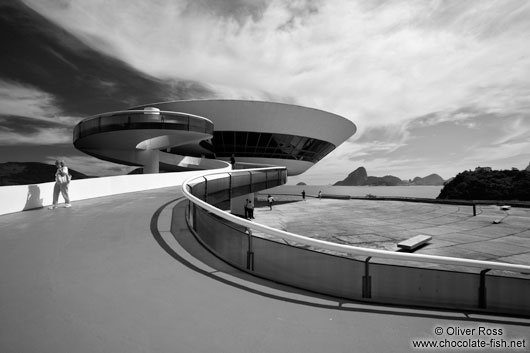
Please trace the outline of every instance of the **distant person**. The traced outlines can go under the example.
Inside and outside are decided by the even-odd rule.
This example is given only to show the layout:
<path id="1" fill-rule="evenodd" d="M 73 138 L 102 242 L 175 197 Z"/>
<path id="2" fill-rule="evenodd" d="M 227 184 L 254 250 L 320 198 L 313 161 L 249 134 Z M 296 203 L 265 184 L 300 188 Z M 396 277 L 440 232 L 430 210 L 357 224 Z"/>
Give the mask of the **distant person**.
<path id="1" fill-rule="evenodd" d="M 248 210 L 248 218 L 250 219 L 254 219 L 254 206 L 251 200 L 248 200 L 247 208 Z"/>
<path id="2" fill-rule="evenodd" d="M 304 201 L 306 200 L 305 197 L 306 197 L 306 193 L 304 189 L 301 194 L 302 194 L 302 197 Z"/>
<path id="3" fill-rule="evenodd" d="M 322 197 L 322 193 L 320 190 L 318 193 L 318 198 L 321 199 Z"/>
<path id="4" fill-rule="evenodd" d="M 272 209 L 272 205 L 274 201 L 274 198 L 269 194 L 267 198 L 267 202 L 270 208 L 271 211 Z"/>
<path id="5" fill-rule="evenodd" d="M 53 205 L 49 208 L 53 209 L 57 208 L 59 193 L 61 194 L 65 201 L 65 207 L 71 207 L 68 191 L 69 184 L 71 179 L 71 175 L 69 173 L 68 168 L 65 164 L 63 160 L 56 160 L 55 164 L 57 168 L 55 175 L 55 182 L 53 194 Z"/>
<path id="6" fill-rule="evenodd" d="M 233 153 L 230 158 L 230 162 L 232 166 L 232 169 L 235 169 L 236 159 L 235 161 L 235 156 Z"/>
<path id="7" fill-rule="evenodd" d="M 247 219 L 249 218 L 249 211 L 248 207 L 249 199 L 246 199 L 244 207 L 244 218 Z"/>

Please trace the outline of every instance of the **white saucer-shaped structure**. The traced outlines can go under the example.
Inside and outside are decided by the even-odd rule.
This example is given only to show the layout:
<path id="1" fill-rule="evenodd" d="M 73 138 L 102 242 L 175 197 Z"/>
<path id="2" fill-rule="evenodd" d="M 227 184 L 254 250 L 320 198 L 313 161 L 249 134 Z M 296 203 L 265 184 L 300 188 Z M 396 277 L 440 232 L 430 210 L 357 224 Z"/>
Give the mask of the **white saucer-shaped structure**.
<path id="1" fill-rule="evenodd" d="M 129 110 L 103 114 L 86 119 L 77 125 L 74 132 L 74 145 L 83 152 L 108 161 L 130 165 L 144 166 L 144 172 L 156 172 L 160 170 L 185 170 L 213 168 L 216 160 L 229 161 L 233 155 L 238 163 L 257 165 L 274 165 L 287 167 L 289 175 L 301 174 L 324 157 L 356 132 L 356 126 L 350 121 L 338 115 L 316 109 L 288 104 L 259 101 L 210 99 L 161 102 L 135 107 Z"/>
<path id="2" fill-rule="evenodd" d="M 206 117 L 214 123 L 214 132 L 209 151 L 207 144 L 199 145 L 184 145 L 171 150 L 171 152 L 192 155 L 215 153 L 216 158 L 228 161 L 233 154 L 237 161 L 244 163 L 287 166 L 289 175 L 301 174 L 316 163 L 355 133 L 357 128 L 351 121 L 338 115 L 317 109 L 288 104 L 259 101 L 210 99 L 208 100 L 189 100 L 154 103 L 133 108 L 140 109 L 150 106 L 169 111 L 179 111 Z"/>
<path id="3" fill-rule="evenodd" d="M 181 156 L 165 152 L 170 148 L 185 144 L 197 144 L 212 137 L 213 129 L 213 124 L 210 120 L 196 115 L 174 112 L 161 111 L 157 108 L 147 108 L 139 110 L 131 110 L 111 112 L 91 117 L 84 120 L 77 125 L 74 130 L 74 146 L 84 152 L 100 159 L 121 164 L 144 167 L 144 173 L 155 173 L 159 171 L 160 164 L 170 166 L 174 170 L 207 169 L 223 166 L 200 158 Z"/>

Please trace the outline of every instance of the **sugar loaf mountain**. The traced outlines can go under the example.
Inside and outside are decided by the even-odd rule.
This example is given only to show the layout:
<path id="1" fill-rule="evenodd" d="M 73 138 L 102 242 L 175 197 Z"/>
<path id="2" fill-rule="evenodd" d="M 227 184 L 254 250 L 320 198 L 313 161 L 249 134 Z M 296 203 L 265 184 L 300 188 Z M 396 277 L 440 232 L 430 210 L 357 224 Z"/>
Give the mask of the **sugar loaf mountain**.
<path id="1" fill-rule="evenodd" d="M 444 184 L 444 179 L 436 174 L 432 174 L 425 177 L 415 177 L 414 179 L 406 181 L 395 176 L 389 175 L 381 177 L 368 176 L 366 169 L 363 167 L 359 167 L 347 176 L 344 180 L 336 182 L 334 186 L 389 186 L 412 185 L 419 185 L 440 186 Z"/>

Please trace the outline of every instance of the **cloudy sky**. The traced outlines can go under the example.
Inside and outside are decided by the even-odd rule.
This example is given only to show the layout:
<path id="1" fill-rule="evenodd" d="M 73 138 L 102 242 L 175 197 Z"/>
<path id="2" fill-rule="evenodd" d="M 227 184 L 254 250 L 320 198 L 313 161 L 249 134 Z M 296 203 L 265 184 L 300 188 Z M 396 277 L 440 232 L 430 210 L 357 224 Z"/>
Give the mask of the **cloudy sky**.
<path id="1" fill-rule="evenodd" d="M 303 175 L 291 180 L 319 184 L 334 183 L 361 165 L 373 176 L 393 175 L 406 179 L 437 173 L 446 179 L 476 166 L 490 166 L 496 169 L 526 168 L 530 160 L 530 0 L 486 0 L 449 1 L 409 0 L 150 0 L 9 0 L 0 2 L 0 36 L 3 50 L 0 56 L 0 161 L 32 161 L 51 162 L 58 157 L 66 158 L 72 168 L 91 175 L 123 174 L 128 168 L 100 161 L 75 150 L 72 145 L 72 130 L 76 123 L 90 115 L 156 101 L 201 98 L 228 98 L 266 100 L 296 104 L 326 110 L 352 120 L 359 130 L 355 135 Z"/>

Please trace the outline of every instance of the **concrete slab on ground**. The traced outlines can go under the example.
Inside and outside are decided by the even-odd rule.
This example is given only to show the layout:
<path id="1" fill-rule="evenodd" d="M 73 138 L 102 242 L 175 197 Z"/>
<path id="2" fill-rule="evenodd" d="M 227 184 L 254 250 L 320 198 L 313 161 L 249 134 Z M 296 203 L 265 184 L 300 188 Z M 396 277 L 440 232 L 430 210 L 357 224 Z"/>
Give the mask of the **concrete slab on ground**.
<path id="1" fill-rule="evenodd" d="M 353 245 L 362 244 L 366 247 L 394 249 L 393 244 L 420 234 L 431 235 L 433 239 L 416 253 L 467 258 L 471 259 L 513 262 L 513 259 L 522 259 L 522 263 L 528 263 L 530 259 L 530 209 L 512 208 L 502 223 L 493 225 L 494 220 L 505 215 L 497 206 L 477 206 L 477 216 L 473 216 L 472 206 L 427 204 L 395 201 L 358 200 L 308 199 L 304 201 L 275 205 L 271 211 L 267 208 L 259 208 L 255 210 L 256 222 L 272 226 L 281 225 L 281 229 L 298 234 L 345 243 L 349 241 Z"/>

